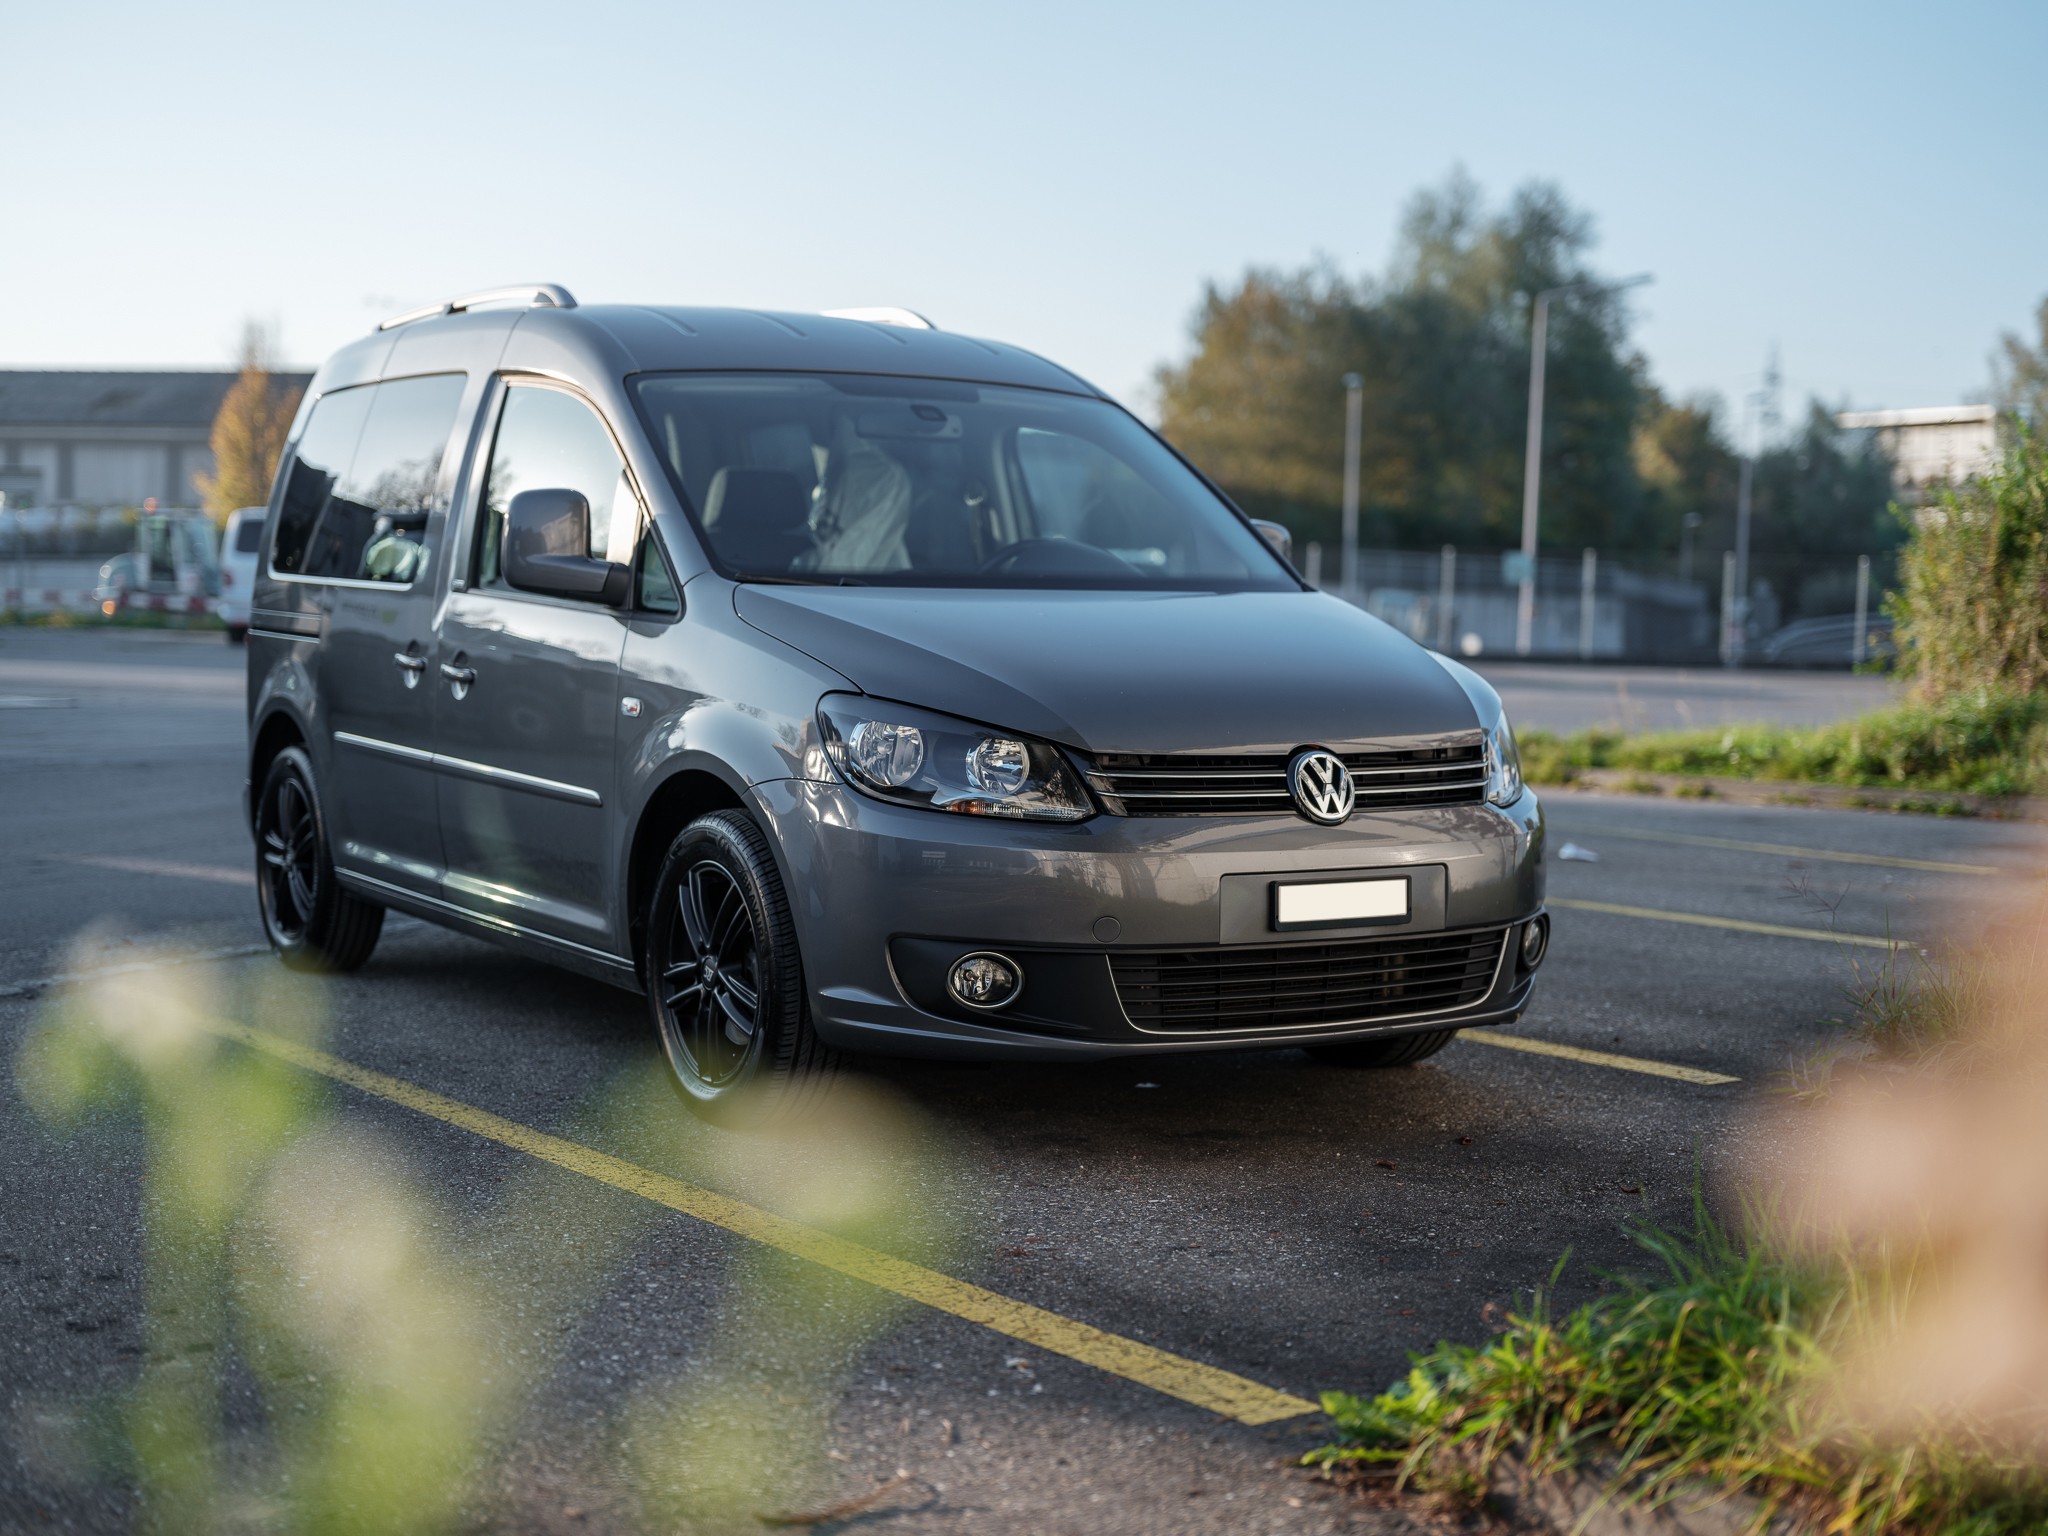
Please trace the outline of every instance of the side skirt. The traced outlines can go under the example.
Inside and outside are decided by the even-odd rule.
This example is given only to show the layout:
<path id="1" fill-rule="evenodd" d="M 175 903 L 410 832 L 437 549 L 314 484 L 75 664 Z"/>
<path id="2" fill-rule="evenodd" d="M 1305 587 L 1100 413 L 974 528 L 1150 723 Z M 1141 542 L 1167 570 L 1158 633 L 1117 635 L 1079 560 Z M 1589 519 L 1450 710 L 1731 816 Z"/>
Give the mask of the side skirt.
<path id="1" fill-rule="evenodd" d="M 445 900 L 409 890 L 353 871 L 337 868 L 336 873 L 343 886 L 365 898 L 460 933 L 488 941 L 527 956 L 603 981 L 635 994 L 645 992 L 633 963 L 606 952 L 542 934 L 506 920 L 479 914 Z"/>

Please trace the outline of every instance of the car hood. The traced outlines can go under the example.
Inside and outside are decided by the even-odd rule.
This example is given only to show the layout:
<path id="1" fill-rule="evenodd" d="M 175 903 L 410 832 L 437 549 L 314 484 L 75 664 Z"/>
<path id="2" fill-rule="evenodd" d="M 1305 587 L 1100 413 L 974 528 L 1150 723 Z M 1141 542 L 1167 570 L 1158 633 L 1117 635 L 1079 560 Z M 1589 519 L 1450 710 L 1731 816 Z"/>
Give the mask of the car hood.
<path id="1" fill-rule="evenodd" d="M 1288 748 L 1305 744 L 1453 735 L 1478 729 L 1478 714 L 1464 689 L 1429 652 L 1346 602 L 1318 593 L 1153 593 L 740 585 L 734 601 L 741 619 L 833 668 L 870 695 L 931 708 L 1095 752 L 1189 752 Z"/>

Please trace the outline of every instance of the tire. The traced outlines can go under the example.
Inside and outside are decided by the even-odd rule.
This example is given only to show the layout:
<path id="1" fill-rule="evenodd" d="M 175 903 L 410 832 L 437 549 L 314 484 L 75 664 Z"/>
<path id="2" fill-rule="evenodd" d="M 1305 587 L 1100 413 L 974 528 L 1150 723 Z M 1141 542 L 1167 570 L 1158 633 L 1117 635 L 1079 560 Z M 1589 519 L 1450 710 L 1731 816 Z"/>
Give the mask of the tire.
<path id="1" fill-rule="evenodd" d="M 354 971 L 369 958 L 380 936 L 385 909 L 342 889 L 333 869 L 327 833 L 310 760 L 302 748 L 290 745 L 279 751 L 268 767 L 256 803 L 255 830 L 258 900 L 265 932 L 276 954 L 291 968 L 316 974 Z"/>
<path id="2" fill-rule="evenodd" d="M 830 1079 L 834 1058 L 813 1031 L 793 917 L 766 836 L 744 812 L 725 810 L 701 816 L 679 834 L 666 855 L 650 893 L 646 915 L 646 982 L 652 1017 L 675 1090 L 692 1111 L 715 1124 L 758 1127 L 781 1120 L 815 1100 Z"/>
<path id="3" fill-rule="evenodd" d="M 1410 1065 L 1432 1056 L 1444 1048 L 1457 1034 L 1457 1030 L 1439 1030 L 1340 1042 L 1308 1048 L 1308 1053 L 1320 1063 L 1350 1068 L 1386 1068 Z"/>
<path id="4" fill-rule="evenodd" d="M 226 642 L 231 645 L 237 645 L 245 643 L 247 636 L 247 627 L 229 626 L 224 630 Z"/>

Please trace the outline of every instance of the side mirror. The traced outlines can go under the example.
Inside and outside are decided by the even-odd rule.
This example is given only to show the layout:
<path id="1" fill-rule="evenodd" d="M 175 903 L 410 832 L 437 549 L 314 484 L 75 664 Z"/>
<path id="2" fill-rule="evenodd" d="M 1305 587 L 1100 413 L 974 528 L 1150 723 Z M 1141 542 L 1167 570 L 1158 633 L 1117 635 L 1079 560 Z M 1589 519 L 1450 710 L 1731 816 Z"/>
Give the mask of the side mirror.
<path id="1" fill-rule="evenodd" d="M 522 491 L 513 497 L 507 509 L 501 564 L 507 582 L 515 588 L 562 597 L 596 600 L 612 607 L 623 606 L 631 592 L 631 567 L 589 557 L 590 508 L 584 495 L 571 489 L 550 488 Z"/>
<path id="2" fill-rule="evenodd" d="M 1285 525 L 1267 519 L 1252 519 L 1253 526 L 1275 551 L 1292 566 L 1292 534 Z"/>

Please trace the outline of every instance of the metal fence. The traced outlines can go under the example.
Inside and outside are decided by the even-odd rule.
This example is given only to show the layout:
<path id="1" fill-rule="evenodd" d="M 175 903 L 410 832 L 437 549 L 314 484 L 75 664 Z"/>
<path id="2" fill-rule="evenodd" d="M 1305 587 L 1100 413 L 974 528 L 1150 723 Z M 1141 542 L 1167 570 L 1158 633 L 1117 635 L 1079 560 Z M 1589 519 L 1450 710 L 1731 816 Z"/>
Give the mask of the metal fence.
<path id="1" fill-rule="evenodd" d="M 1603 560 L 1591 549 L 1578 558 L 1539 558 L 1535 566 L 1535 602 L 1530 654 L 1536 657 L 1706 663 L 1719 658 L 1719 598 L 1709 581 Z M 1444 547 L 1436 552 L 1360 549 L 1356 603 L 1414 638 L 1450 655 L 1515 655 L 1520 573 L 1511 554 Z M 1303 572 L 1317 585 L 1336 593 L 1339 585 L 1320 545 L 1307 545 Z"/>

